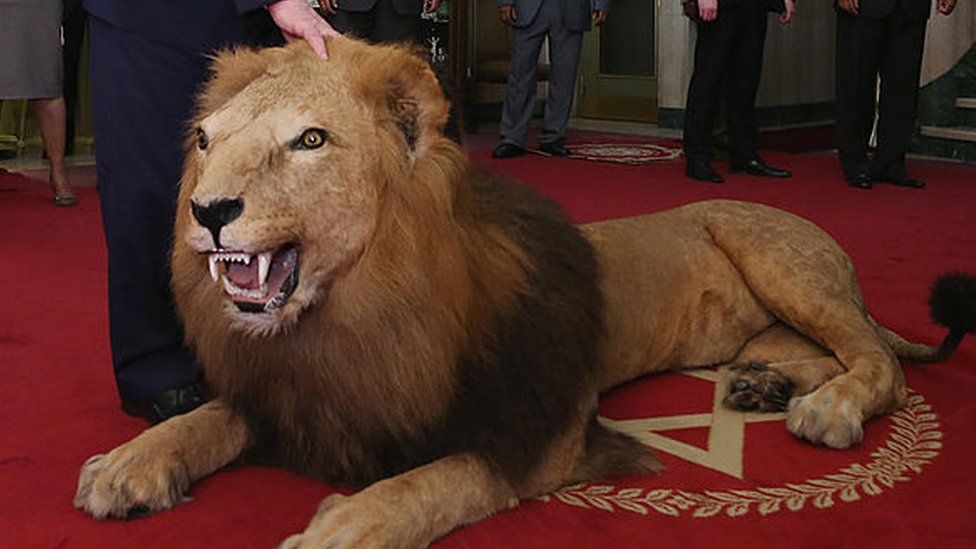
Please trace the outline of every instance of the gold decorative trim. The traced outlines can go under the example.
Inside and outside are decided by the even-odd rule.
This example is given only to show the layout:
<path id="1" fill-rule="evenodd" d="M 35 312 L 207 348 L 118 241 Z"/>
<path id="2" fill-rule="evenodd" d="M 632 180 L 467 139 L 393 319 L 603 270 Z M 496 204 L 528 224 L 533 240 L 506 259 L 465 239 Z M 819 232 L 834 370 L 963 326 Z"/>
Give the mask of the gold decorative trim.
<path id="1" fill-rule="evenodd" d="M 664 488 L 617 487 L 612 485 L 573 485 L 539 498 L 542 502 L 555 500 L 571 506 L 615 512 L 619 509 L 643 515 L 657 513 L 676 517 L 689 514 L 695 517 L 704 518 L 725 514 L 731 517 L 743 516 L 753 509 L 763 516 L 778 512 L 785 508 L 791 511 L 801 511 L 810 500 L 815 508 L 831 508 L 837 501 L 852 502 L 861 499 L 862 495 L 875 496 L 901 482 L 909 481 L 908 471 L 920 474 L 923 466 L 940 454 L 942 434 L 937 416 L 921 394 L 911 393 L 906 406 L 889 417 L 892 423 L 888 440 L 869 455 L 875 459 L 865 464 L 856 463 L 824 477 L 797 484 L 789 483 L 776 487 L 758 487 L 752 490 L 690 492 L 685 490 Z"/>

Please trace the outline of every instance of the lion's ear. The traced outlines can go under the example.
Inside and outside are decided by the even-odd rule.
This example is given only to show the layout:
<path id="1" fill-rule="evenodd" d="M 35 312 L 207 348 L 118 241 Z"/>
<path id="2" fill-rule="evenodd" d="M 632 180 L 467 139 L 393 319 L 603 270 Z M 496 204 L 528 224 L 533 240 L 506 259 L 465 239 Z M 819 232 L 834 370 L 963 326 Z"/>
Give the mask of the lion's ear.
<path id="1" fill-rule="evenodd" d="M 389 113 L 404 136 L 407 146 L 412 150 L 422 150 L 432 141 L 442 138 L 449 115 L 450 107 L 435 73 L 425 59 L 405 46 L 372 46 L 367 50 L 360 43 L 360 55 L 359 72 L 360 96 L 377 101 L 376 107 Z"/>

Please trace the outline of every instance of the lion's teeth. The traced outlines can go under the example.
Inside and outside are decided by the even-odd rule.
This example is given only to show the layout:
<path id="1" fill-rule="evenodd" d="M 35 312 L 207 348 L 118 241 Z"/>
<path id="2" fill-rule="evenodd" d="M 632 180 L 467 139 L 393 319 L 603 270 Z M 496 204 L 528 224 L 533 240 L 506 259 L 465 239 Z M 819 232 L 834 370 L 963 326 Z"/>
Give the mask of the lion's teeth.
<path id="1" fill-rule="evenodd" d="M 219 258 L 214 254 L 209 255 L 209 267 L 210 273 L 214 281 L 218 281 L 219 277 L 219 271 L 217 263 Z"/>
<path id="2" fill-rule="evenodd" d="M 258 255 L 259 265 L 258 273 L 259 275 L 258 281 L 260 287 L 265 285 L 270 268 L 272 257 L 272 252 L 263 252 Z"/>
<path id="3" fill-rule="evenodd" d="M 237 295 L 240 290 L 234 285 L 230 282 L 226 276 L 221 278 L 226 292 L 231 295 Z"/>

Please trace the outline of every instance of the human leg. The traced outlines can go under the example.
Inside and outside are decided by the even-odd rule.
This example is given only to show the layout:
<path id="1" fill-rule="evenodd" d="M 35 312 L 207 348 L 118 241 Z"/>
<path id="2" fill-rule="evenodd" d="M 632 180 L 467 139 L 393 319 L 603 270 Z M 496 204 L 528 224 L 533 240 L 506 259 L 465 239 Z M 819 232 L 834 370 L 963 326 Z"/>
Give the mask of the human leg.
<path id="1" fill-rule="evenodd" d="M 880 180 L 895 182 L 914 181 L 908 178 L 905 166 L 905 154 L 910 142 L 913 131 L 918 100 L 918 86 L 927 20 L 908 17 L 899 6 L 887 20 L 887 35 L 880 58 L 881 91 L 878 106 L 878 147 L 871 166 L 871 175 Z M 924 186 L 919 184 L 905 186 Z"/>
<path id="2" fill-rule="evenodd" d="M 536 92 L 536 75 L 539 53 L 546 33 L 547 27 L 539 23 L 537 16 L 537 21 L 527 28 L 511 28 L 511 62 L 507 85 L 507 95 L 504 103 L 500 127 L 501 143 L 525 148 L 525 137 L 531 118 Z"/>
<path id="3" fill-rule="evenodd" d="M 191 353 L 183 347 L 183 335 L 170 294 L 168 260 L 181 162 L 184 121 L 189 118 L 197 85 L 206 78 L 206 57 L 196 52 L 154 43 L 95 18 L 91 18 L 91 68 L 95 131 L 98 148 L 96 163 L 99 193 L 108 254 L 109 315 L 113 367 L 124 410 L 140 415 L 153 413 L 142 406 L 170 392 L 193 386 L 202 378 Z M 178 413 L 203 401 L 195 395 L 179 396 L 161 402 Z"/>
<path id="4" fill-rule="evenodd" d="M 40 130 L 45 149 L 50 165 L 49 182 L 54 192 L 54 203 L 59 206 L 73 206 L 77 202 L 68 181 L 64 164 L 65 139 L 66 131 L 66 109 L 64 99 L 60 97 L 31 100 L 31 107 L 36 121 Z"/>
<path id="5" fill-rule="evenodd" d="M 698 33 L 695 48 L 695 63 L 688 91 L 685 113 L 684 136 L 684 148 L 689 176 L 697 169 L 707 165 L 709 173 L 713 156 L 711 140 L 711 132 L 718 100 L 729 59 L 730 45 L 737 18 L 737 5 L 724 7 L 715 21 L 697 23 Z M 713 181 L 720 182 L 722 178 L 714 179 Z"/>
<path id="6" fill-rule="evenodd" d="M 867 171 L 867 157 L 868 143 L 874 118 L 876 86 L 884 28 L 882 21 L 855 17 L 845 12 L 838 12 L 837 21 L 836 56 L 836 126 L 839 161 L 846 178 L 851 182 L 858 174 Z"/>
<path id="7" fill-rule="evenodd" d="M 538 139 L 543 147 L 562 144 L 565 139 L 565 130 L 568 122 L 573 99 L 578 71 L 583 35 L 582 31 L 574 31 L 566 29 L 562 21 L 562 14 L 557 12 L 557 16 L 552 18 L 548 34 L 549 41 L 550 70 L 548 95 L 544 112 L 544 125 Z M 541 10 L 539 16 L 543 16 Z"/>

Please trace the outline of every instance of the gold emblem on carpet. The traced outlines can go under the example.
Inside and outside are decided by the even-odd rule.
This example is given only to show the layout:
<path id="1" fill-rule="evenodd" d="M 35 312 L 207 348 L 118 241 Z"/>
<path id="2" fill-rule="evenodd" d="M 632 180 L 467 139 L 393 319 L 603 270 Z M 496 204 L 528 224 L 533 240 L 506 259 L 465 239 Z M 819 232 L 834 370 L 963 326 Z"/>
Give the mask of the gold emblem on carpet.
<path id="1" fill-rule="evenodd" d="M 657 161 L 668 161 L 680 159 L 682 155 L 681 146 L 671 146 L 661 143 L 622 142 L 618 143 L 613 142 L 578 143 L 566 145 L 570 151 L 570 158 L 626 164 L 644 164 Z"/>
<path id="2" fill-rule="evenodd" d="M 871 461 L 853 464 L 819 478 L 782 485 L 720 491 L 709 490 L 697 492 L 671 488 L 622 487 L 609 484 L 584 484 L 567 487 L 539 499 L 546 501 L 557 501 L 572 506 L 614 512 L 620 510 L 644 515 L 657 514 L 705 518 L 723 514 L 732 517 L 744 515 L 752 511 L 767 515 L 783 510 L 800 511 L 810 504 L 816 508 L 828 508 L 839 502 L 853 502 L 861 499 L 863 495 L 874 496 L 912 478 L 909 473 L 920 474 L 924 465 L 939 455 L 943 435 L 935 413 L 921 394 L 910 391 L 907 406 L 888 417 L 891 423 L 886 441 L 870 453 Z M 626 420 L 600 419 L 607 425 L 628 433 L 650 447 L 738 479 L 743 479 L 743 449 L 745 442 L 745 426 L 750 423 L 784 420 L 785 414 L 749 414 L 726 409 L 721 402 L 727 391 L 725 374 L 701 369 L 683 374 L 714 382 L 713 408 L 711 414 L 695 414 Z M 666 431 L 706 426 L 709 430 L 707 450 L 667 437 Z"/>

